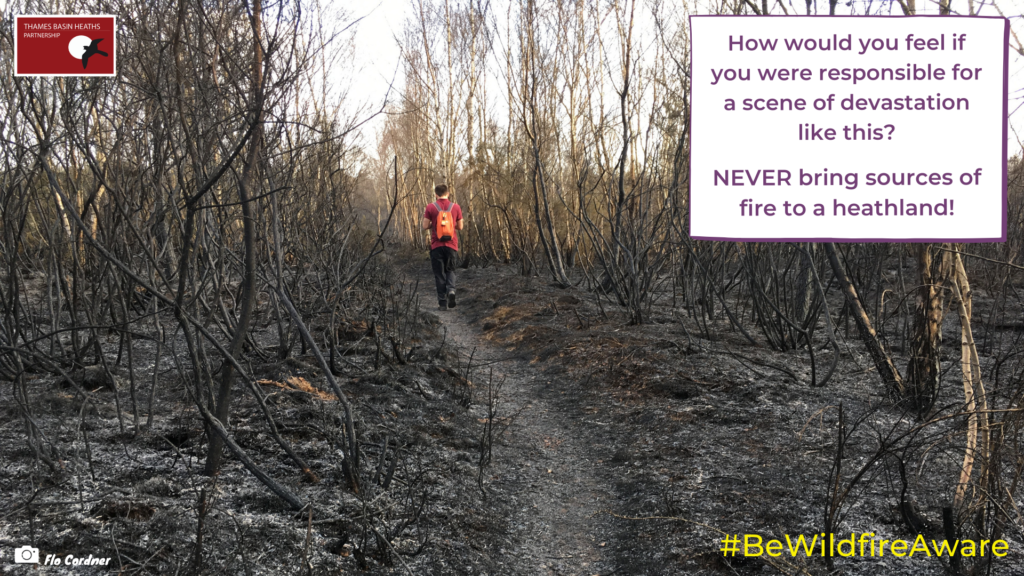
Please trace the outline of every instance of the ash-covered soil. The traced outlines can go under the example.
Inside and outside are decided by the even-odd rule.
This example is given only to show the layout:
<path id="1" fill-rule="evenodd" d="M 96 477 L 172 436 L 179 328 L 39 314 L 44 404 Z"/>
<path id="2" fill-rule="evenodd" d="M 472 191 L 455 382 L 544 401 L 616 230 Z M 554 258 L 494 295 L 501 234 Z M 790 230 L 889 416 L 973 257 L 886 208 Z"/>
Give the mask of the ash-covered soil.
<path id="1" fill-rule="evenodd" d="M 97 367 L 69 372 L 73 384 L 29 364 L 22 399 L 11 382 L 3 382 L 4 401 L 0 405 L 0 574 L 27 574 L 33 568 L 12 564 L 13 549 L 27 544 L 39 548 L 41 557 L 111 558 L 109 566 L 39 566 L 45 574 L 133 573 L 172 574 L 519 574 L 518 566 L 505 562 L 512 504 L 488 497 L 480 487 L 480 449 L 486 413 L 471 400 L 472 384 L 460 374 L 459 355 L 451 340 L 443 342 L 436 314 L 388 307 L 386 314 L 402 314 L 402 331 L 386 334 L 366 319 L 379 300 L 356 301 L 349 317 L 338 317 L 337 379 L 354 408 L 360 445 L 359 490 L 354 493 L 343 467 L 341 408 L 314 356 L 296 344 L 291 358 L 276 360 L 277 328 L 267 299 L 261 297 L 253 335 L 261 349 L 249 349 L 244 359 L 281 435 L 310 467 L 317 481 L 303 473 L 277 444 L 252 392 L 238 378 L 229 429 L 237 443 L 266 473 L 311 506 L 297 512 L 272 493 L 226 451 L 221 473 L 213 479 L 202 474 L 207 448 L 205 427 L 191 395 L 196 389 L 185 359 L 185 343 L 167 310 L 160 317 L 167 335 L 154 378 L 155 341 L 137 337 L 134 343 L 131 371 L 123 349 L 119 360 L 117 334 L 102 334 L 102 344 L 117 387 Z M 413 282 L 396 282 L 391 303 L 409 302 Z M 328 318 L 306 318 L 313 333 L 324 334 Z M 26 426 L 40 439 L 41 459 L 26 440 Z M 387 336 L 399 335 L 403 363 L 398 360 Z M 147 426 L 152 389 L 152 426 Z"/>
<path id="2" fill-rule="evenodd" d="M 838 534 L 873 532 L 878 538 L 914 540 L 899 503 L 913 500 L 927 538 L 941 539 L 941 510 L 952 499 L 963 454 L 965 418 L 950 418 L 913 434 L 915 419 L 892 405 L 854 333 L 841 331 L 837 372 L 825 387 L 811 387 L 807 351 L 778 352 L 748 343 L 723 320 L 703 339 L 685 310 L 667 294 L 654 304 L 647 325 L 631 326 L 619 308 L 581 289 L 559 289 L 506 267 L 460 270 L 459 307 L 440 312 L 434 303 L 427 260 L 402 265 L 395 287 L 406 298 L 419 278 L 419 309 L 408 314 L 401 363 L 386 340 L 379 348 L 371 325 L 355 311 L 340 326 L 338 378 L 355 408 L 361 449 L 359 493 L 353 493 L 343 472 L 339 407 L 313 357 L 294 348 L 294 360 L 275 360 L 276 328 L 268 306 L 259 308 L 255 337 L 263 349 L 246 357 L 279 430 L 320 479 L 312 483 L 274 442 L 254 397 L 239 382 L 230 429 L 241 446 L 270 475 L 312 506 L 293 512 L 228 454 L 218 478 L 202 476 L 207 437 L 182 373 L 169 358 L 168 348 L 184 355 L 181 337 L 168 337 L 156 379 L 152 427 L 145 426 L 157 347 L 150 339 L 135 341 L 133 372 L 121 358 L 119 387 L 82 394 L 53 373 L 34 372 L 26 376 L 27 416 L 5 381 L 0 418 L 0 574 L 30 573 L 10 560 L 13 547 L 32 543 L 46 554 L 111 557 L 110 568 L 41 567 L 38 573 L 275 574 L 450 574 L 497 575 L 828 574 L 823 557 L 725 557 L 720 551 L 724 534 L 757 534 L 767 539 L 821 533 L 833 487 L 839 485 Z M 945 562 L 918 554 L 912 558 L 834 558 L 837 574 L 946 574 Z M 1005 528 L 1010 552 L 989 566 L 990 574 L 1024 574 L 1024 541 L 1015 521 Z M 949 344 L 939 408 L 962 404 L 957 345 Z M 26 441 L 26 426 L 38 435 L 56 471 L 41 463 Z M 838 482 L 830 474 L 837 462 L 840 404 L 846 428 Z M 117 364 L 117 337 L 110 334 L 104 344 L 108 364 Z M 958 342 L 956 315 L 946 315 L 946 342 Z M 824 349 L 817 354 L 819 376 L 832 358 Z M 326 319 L 311 318 L 313 333 L 323 333 Z M 976 294 L 976 309 L 984 309 L 984 295 Z M 907 463 L 901 476 L 895 452 Z"/>
<path id="3" fill-rule="evenodd" d="M 827 502 L 834 501 L 837 540 L 852 533 L 874 533 L 876 539 L 914 541 L 918 533 L 942 543 L 942 508 L 952 500 L 964 452 L 966 417 L 941 419 L 963 407 L 959 370 L 959 325 L 955 314 L 946 314 L 942 393 L 936 404 L 936 424 L 927 425 L 891 402 L 852 328 L 839 330 L 840 358 L 834 375 L 825 387 L 811 386 L 807 349 L 783 353 L 750 344 L 725 322 L 716 325 L 709 339 L 695 337 L 696 327 L 681 307 L 673 309 L 668 293 L 655 303 L 645 326 L 630 326 L 621 310 L 591 293 L 555 288 L 541 279 L 518 276 L 512 268 L 470 269 L 461 274 L 462 295 L 458 309 L 443 320 L 463 346 L 496 346 L 495 357 L 508 358 L 509 378 L 522 373 L 515 408 L 527 405 L 508 445 L 529 441 L 552 457 L 552 474 L 562 468 L 576 488 L 539 485 L 529 506 L 538 505 L 533 532 L 521 531 L 522 557 L 549 546 L 569 551 L 548 571 L 555 574 L 829 574 L 822 554 L 750 558 L 721 554 L 724 535 L 757 534 L 766 540 L 820 534 L 824 529 Z M 863 558 L 834 557 L 836 574 L 947 574 L 948 562 L 917 552 L 914 557 L 870 556 Z M 992 574 L 1024 574 L 1024 540 L 1016 521 L 1003 532 L 1009 546 L 1007 555 L 977 569 Z M 837 482 L 831 474 L 836 459 L 841 405 L 846 434 Z M 919 512 L 919 532 L 908 527 L 900 502 Z M 818 350 L 816 367 L 819 380 L 832 360 L 831 351 Z M 983 318 L 989 302 L 982 291 L 975 291 L 975 317 Z M 558 450 L 530 438 L 557 434 Z M 986 379 L 992 379 L 993 356 L 981 358 Z M 997 405 L 1001 390 L 989 382 L 990 405 Z M 526 456 L 522 470 L 536 471 L 536 462 Z M 514 451 L 498 465 L 514 466 Z M 896 454 L 906 462 L 904 484 Z M 829 495 L 829 484 L 839 487 L 840 498 Z"/>

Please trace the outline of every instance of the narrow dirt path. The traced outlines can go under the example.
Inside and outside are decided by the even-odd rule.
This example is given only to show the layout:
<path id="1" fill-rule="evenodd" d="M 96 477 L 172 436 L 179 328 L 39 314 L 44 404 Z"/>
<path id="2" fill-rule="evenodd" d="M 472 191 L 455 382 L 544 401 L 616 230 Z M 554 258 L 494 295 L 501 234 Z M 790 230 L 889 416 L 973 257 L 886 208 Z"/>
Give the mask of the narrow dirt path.
<path id="1" fill-rule="evenodd" d="M 470 325 L 462 308 L 439 312 L 434 304 L 432 312 L 437 313 L 449 339 L 457 346 L 464 364 L 473 353 L 473 365 L 487 366 L 473 371 L 475 381 L 486 382 L 486 372 L 492 368 L 495 381 L 504 378 L 497 416 L 516 415 L 502 442 L 496 442 L 493 449 L 493 462 L 488 472 L 487 488 L 509 498 L 516 512 L 508 521 L 513 550 L 504 550 L 510 573 L 528 575 L 586 576 L 616 573 L 613 542 L 615 530 L 608 511 L 618 509 L 617 500 L 611 483 L 614 476 L 609 463 L 611 458 L 593 438 L 594 431 L 602 426 L 598 415 L 586 419 L 565 395 L 567 387 L 545 375 L 540 365 L 515 357 L 486 340 L 480 329 Z M 474 409 L 479 409 L 479 402 L 474 401 Z"/>

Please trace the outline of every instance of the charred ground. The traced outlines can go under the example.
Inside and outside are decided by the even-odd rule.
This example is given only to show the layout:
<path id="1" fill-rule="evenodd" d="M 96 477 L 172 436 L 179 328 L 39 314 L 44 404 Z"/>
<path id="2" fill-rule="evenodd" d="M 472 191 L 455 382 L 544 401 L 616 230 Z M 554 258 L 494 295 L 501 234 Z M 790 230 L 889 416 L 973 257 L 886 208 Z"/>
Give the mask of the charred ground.
<path id="1" fill-rule="evenodd" d="M 163 363 L 154 376 L 155 340 L 137 340 L 130 370 L 113 333 L 100 339 L 115 385 L 86 369 L 64 376 L 26 368 L 23 397 L 3 402 L 0 540 L 5 548 L 32 543 L 44 553 L 111 556 L 115 570 L 133 573 L 278 574 L 282 573 L 541 574 L 827 574 L 825 559 L 724 557 L 719 550 L 723 534 L 757 533 L 767 538 L 820 533 L 831 511 L 839 533 L 874 532 L 881 538 L 915 538 L 900 502 L 912 502 L 926 537 L 941 539 L 942 515 L 962 457 L 963 418 L 952 417 L 914 432 L 921 422 L 892 402 L 855 338 L 843 339 L 837 372 L 825 387 L 811 387 L 807 350 L 782 353 L 751 343 L 724 322 L 703 338 L 665 293 L 645 325 L 635 326 L 609 300 L 579 289 L 561 289 L 507 267 L 469 268 L 459 278 L 464 289 L 457 309 L 439 313 L 422 293 L 425 262 L 413 262 L 368 275 L 387 289 L 403 327 L 394 344 L 383 330 L 390 322 L 372 308 L 373 298 L 353 297 L 350 316 L 336 319 L 335 372 L 356 411 L 360 453 L 359 492 L 351 490 L 343 462 L 338 407 L 313 356 L 298 349 L 287 360 L 276 360 L 269 306 L 257 310 L 253 347 L 245 359 L 281 434 L 309 464 L 318 482 L 298 470 L 273 441 L 254 395 L 242 392 L 229 424 L 236 441 L 264 470 L 311 504 L 311 510 L 292 511 L 230 456 L 217 478 L 201 476 L 207 436 L 186 382 L 167 354 L 182 342 L 166 337 Z M 943 574 L 947 567 L 935 558 L 836 558 L 835 567 L 846 574 Z M 22 400 L 29 401 L 31 417 L 56 468 L 50 471 L 26 444 Z M 1015 574 L 1024 568 L 1019 535 L 1009 526 L 1010 553 L 990 566 L 993 574 Z M 959 400 L 954 370 L 937 406 L 955 406 Z M 328 328 L 327 318 L 306 318 L 313 332 Z M 155 382 L 151 427 L 146 402 Z M 840 444 L 840 405 L 846 431 Z M 988 304 L 983 294 L 976 294 L 979 310 Z"/>

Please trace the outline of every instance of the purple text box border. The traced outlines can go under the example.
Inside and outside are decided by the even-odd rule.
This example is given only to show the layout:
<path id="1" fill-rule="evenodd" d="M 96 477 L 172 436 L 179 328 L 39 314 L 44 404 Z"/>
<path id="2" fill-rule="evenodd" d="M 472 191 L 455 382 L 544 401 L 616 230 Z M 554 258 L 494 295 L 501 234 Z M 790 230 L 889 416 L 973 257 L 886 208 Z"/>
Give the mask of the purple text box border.
<path id="1" fill-rule="evenodd" d="M 818 16 L 794 15 L 785 18 L 856 18 L 862 20 L 866 18 L 947 18 L 995 19 L 1002 20 L 1004 24 L 1003 59 L 1003 102 L 1002 145 L 1002 225 L 1001 236 L 996 238 L 836 238 L 762 238 L 690 236 L 693 240 L 743 242 L 816 242 L 867 243 L 873 242 L 898 243 L 985 243 L 1006 242 L 1008 229 L 1008 157 L 1008 67 L 1009 63 L 1008 52 L 1010 29 L 1008 18 L 998 16 L 909 15 L 881 16 Z M 694 83 L 691 78 L 690 89 L 690 152 L 692 156 L 695 128 L 695 114 L 692 105 L 693 99 L 692 95 Z M 694 18 L 725 18 L 748 17 L 761 18 L 765 16 L 757 15 L 690 15 L 691 36 L 692 40 L 692 22 Z M 690 204 L 692 206 L 693 163 L 691 158 L 689 162 Z M 694 50 L 691 44 L 690 55 L 690 71 L 694 70 L 693 64 Z M 689 211 L 690 227 L 692 231 L 692 208 Z"/>

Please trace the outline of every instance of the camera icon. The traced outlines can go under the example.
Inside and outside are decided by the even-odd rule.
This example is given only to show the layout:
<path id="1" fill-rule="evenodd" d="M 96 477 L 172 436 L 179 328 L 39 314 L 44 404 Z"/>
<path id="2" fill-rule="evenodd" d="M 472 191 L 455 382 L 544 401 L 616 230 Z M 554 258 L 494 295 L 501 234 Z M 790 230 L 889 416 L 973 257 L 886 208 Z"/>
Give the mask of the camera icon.
<path id="1" fill-rule="evenodd" d="M 14 553 L 15 557 L 15 564 L 39 564 L 39 549 L 31 546 L 21 546 L 23 547 L 16 548 Z"/>

